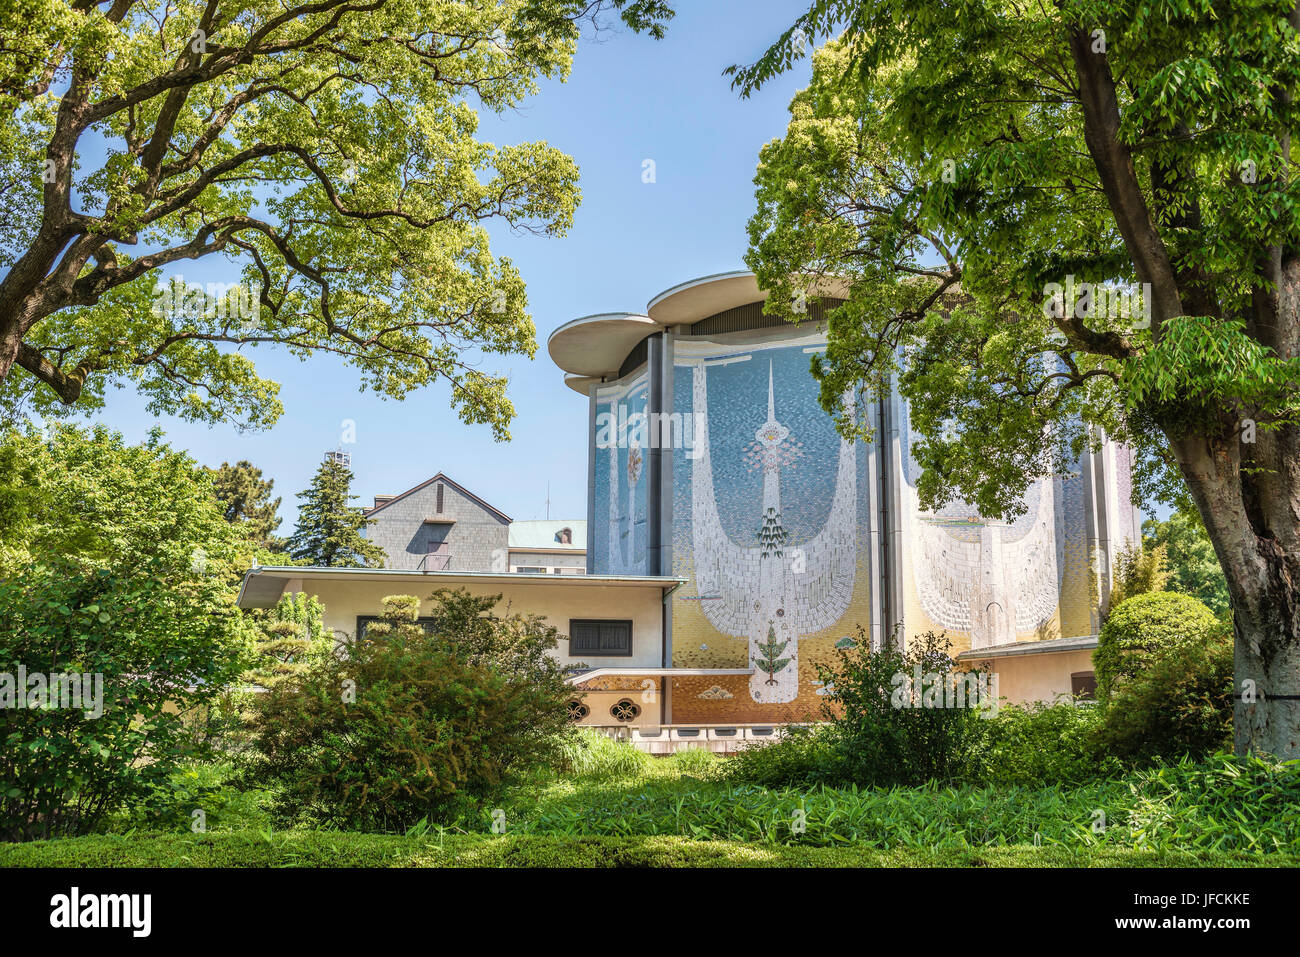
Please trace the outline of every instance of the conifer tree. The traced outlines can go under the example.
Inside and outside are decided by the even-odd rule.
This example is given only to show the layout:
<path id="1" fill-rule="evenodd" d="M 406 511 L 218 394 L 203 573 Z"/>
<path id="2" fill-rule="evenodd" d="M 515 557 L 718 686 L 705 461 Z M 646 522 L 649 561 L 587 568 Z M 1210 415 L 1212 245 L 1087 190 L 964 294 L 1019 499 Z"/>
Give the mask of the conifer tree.
<path id="1" fill-rule="evenodd" d="M 323 607 L 315 596 L 299 592 L 284 595 L 271 613 L 269 620 L 263 623 L 256 647 L 256 664 L 245 675 L 246 680 L 260 687 L 268 689 L 302 672 L 313 659 L 328 654 L 332 645 L 332 638 L 323 625 Z"/>
<path id="2" fill-rule="evenodd" d="M 285 541 L 274 534 L 282 522 L 277 513 L 281 502 L 281 497 L 270 498 L 275 482 L 270 479 L 263 480 L 261 471 L 245 459 L 233 465 L 223 462 L 219 469 L 211 470 L 216 497 L 228 522 L 245 525 L 251 539 L 261 547 L 271 551 L 284 551 Z"/>
<path id="3" fill-rule="evenodd" d="M 302 502 L 295 530 L 288 543 L 292 559 L 323 567 L 356 566 L 383 567 L 387 556 L 382 548 L 364 538 L 362 532 L 368 523 L 362 510 L 348 503 L 355 497 L 349 493 L 352 474 L 349 467 L 331 458 L 322 462 L 310 487 L 297 496 Z"/>

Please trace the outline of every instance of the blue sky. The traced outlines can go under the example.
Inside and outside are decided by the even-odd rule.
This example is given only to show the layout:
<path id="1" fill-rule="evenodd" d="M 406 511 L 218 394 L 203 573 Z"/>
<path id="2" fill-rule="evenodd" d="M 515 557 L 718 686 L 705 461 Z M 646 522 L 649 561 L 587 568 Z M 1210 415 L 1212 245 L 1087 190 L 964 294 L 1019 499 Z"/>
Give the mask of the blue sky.
<path id="1" fill-rule="evenodd" d="M 491 357 L 485 366 L 507 372 L 517 413 L 510 443 L 495 443 L 487 427 L 463 425 L 449 408 L 446 388 L 433 385 L 397 402 L 361 392 L 357 373 L 328 355 L 302 362 L 282 352 L 262 349 L 253 354 L 261 374 L 280 382 L 284 414 L 272 430 L 241 434 L 232 427 L 196 425 L 150 414 L 131 391 L 110 391 L 103 419 L 135 442 L 160 423 L 170 442 L 209 466 L 247 458 L 275 480 L 285 534 L 296 518 L 296 493 L 307 487 L 324 451 L 339 445 L 343 420 L 356 422 L 356 442 L 342 447 L 352 453 L 353 489 L 367 505 L 374 494 L 401 492 L 441 470 L 517 520 L 545 517 L 548 482 L 552 518 L 583 518 L 586 514 L 587 400 L 568 388 L 544 349 L 549 332 L 571 318 L 600 311 L 640 310 L 655 293 L 691 278 L 744 267 L 745 225 L 753 209 L 753 178 L 759 147 L 784 132 L 789 98 L 809 77 L 808 62 L 746 101 L 735 93 L 721 71 L 733 62 L 751 63 L 806 6 L 765 0 L 698 0 L 682 2 L 663 42 L 635 35 L 611 18 L 598 40 L 588 29 L 567 83 L 547 82 L 539 94 L 505 116 L 483 115 L 480 137 L 499 144 L 542 139 L 572 155 L 580 166 L 583 200 L 569 235 L 559 239 L 512 235 L 507 228 L 492 228 L 494 252 L 511 257 L 524 278 L 539 339 L 536 359 Z M 188 281 L 208 281 L 202 263 L 180 270 Z M 642 183 L 643 160 L 655 160 L 657 182 Z"/>

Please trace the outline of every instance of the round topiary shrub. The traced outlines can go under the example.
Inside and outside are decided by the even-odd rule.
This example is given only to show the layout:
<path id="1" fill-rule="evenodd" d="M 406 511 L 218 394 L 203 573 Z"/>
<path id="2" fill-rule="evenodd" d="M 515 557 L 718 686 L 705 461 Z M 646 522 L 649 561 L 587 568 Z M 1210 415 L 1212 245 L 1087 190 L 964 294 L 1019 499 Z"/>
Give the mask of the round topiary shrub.
<path id="1" fill-rule="evenodd" d="M 1093 655 L 1098 700 L 1106 702 L 1118 683 L 1134 676 L 1146 667 L 1155 653 L 1181 645 L 1203 643 L 1218 629 L 1218 620 L 1207 606 L 1191 596 L 1172 592 L 1157 592 L 1137 595 L 1123 601 L 1113 608 L 1101 629 L 1098 646 Z"/>

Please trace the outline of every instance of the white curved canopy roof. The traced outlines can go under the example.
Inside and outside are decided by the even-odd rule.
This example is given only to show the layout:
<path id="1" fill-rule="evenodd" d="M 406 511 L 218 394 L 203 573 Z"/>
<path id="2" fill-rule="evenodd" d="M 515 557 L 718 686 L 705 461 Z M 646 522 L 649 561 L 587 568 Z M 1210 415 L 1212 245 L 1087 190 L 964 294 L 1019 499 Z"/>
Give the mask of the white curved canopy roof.
<path id="1" fill-rule="evenodd" d="M 769 293 L 759 289 L 754 274 L 745 270 L 706 276 L 671 287 L 652 298 L 643 314 L 621 312 L 590 315 L 573 320 L 557 328 L 548 339 L 548 351 L 555 364 L 568 374 L 564 382 L 575 390 L 586 395 L 592 381 L 615 376 L 631 349 L 649 335 L 666 327 L 693 323 L 726 310 L 764 300 Z M 825 296 L 845 296 L 843 284 L 823 281 L 816 290 Z"/>

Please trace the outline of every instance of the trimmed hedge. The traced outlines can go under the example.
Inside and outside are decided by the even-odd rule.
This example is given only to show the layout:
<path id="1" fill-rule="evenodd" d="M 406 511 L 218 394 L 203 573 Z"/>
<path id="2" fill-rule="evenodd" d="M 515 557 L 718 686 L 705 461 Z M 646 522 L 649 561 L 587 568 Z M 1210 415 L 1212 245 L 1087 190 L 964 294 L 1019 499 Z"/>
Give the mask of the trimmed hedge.
<path id="1" fill-rule="evenodd" d="M 0 845 L 0 866 L 11 867 L 729 867 L 1257 867 L 1298 866 L 1300 859 L 1284 855 L 1216 852 L 1186 853 L 1108 848 L 1084 849 L 1024 846 L 935 850 L 923 848 L 877 849 L 862 847 L 829 848 L 761 845 L 723 841 L 695 841 L 676 836 L 559 838 L 521 835 L 423 837 L 319 831 L 263 832 L 241 831 L 224 833 L 136 836 L 101 836 Z"/>

